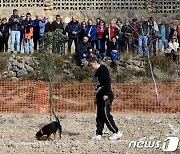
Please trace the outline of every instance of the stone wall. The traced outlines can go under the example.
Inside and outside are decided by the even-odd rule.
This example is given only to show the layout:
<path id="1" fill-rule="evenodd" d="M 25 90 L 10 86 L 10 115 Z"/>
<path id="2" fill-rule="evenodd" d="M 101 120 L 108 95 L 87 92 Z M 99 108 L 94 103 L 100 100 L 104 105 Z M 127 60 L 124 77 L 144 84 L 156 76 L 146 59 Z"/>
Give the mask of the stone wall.
<path id="1" fill-rule="evenodd" d="M 63 14 L 67 22 L 69 21 L 72 15 L 76 15 L 79 20 L 86 20 L 90 18 L 94 19 L 98 17 L 104 18 L 107 22 L 114 18 L 121 17 L 119 18 L 124 19 L 127 17 L 131 18 L 134 17 L 138 17 L 142 15 L 142 14 L 148 16 L 153 16 L 160 20 L 162 16 L 167 17 L 171 19 L 175 19 L 179 17 L 180 7 L 180 0 L 60 0 L 62 1 L 56 0 L 0 0 L 0 17 L 9 16 L 12 14 L 12 10 L 16 7 L 19 11 L 19 14 L 30 12 L 33 16 L 38 13 L 44 16 L 46 15 L 50 17 L 50 21 L 54 19 L 56 14 Z"/>

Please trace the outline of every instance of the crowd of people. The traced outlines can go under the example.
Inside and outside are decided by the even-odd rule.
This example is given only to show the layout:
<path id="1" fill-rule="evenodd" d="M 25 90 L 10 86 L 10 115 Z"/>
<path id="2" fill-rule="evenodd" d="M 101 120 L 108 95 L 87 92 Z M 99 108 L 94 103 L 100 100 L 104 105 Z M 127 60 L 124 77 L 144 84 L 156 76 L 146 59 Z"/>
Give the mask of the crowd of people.
<path id="1" fill-rule="evenodd" d="M 124 22 L 121 19 L 113 20 L 107 25 L 103 19 L 97 18 L 95 24 L 91 18 L 87 22 L 85 21 L 79 22 L 75 16 L 73 16 L 71 21 L 67 24 L 64 21 L 64 17 L 61 15 L 56 15 L 56 19 L 52 22 L 50 22 L 48 17 L 46 16 L 42 18 L 38 13 L 33 21 L 30 13 L 24 14 L 20 16 L 18 14 L 18 10 L 14 9 L 13 14 L 9 19 L 5 18 L 0 19 L 0 52 L 8 52 L 9 47 L 10 48 L 10 52 L 20 54 L 22 45 L 24 48 L 24 53 L 31 53 L 38 50 L 38 46 L 42 43 L 42 37 L 48 32 L 52 32 L 58 29 L 62 31 L 62 34 L 68 36 L 68 52 L 66 53 L 71 53 L 72 43 L 75 42 L 75 48 L 77 63 L 79 66 L 83 66 L 82 61 L 80 61 L 84 58 L 88 59 L 92 55 L 96 55 L 99 59 L 103 59 L 105 56 L 109 56 L 114 62 L 118 59 L 123 51 L 130 52 L 135 55 L 142 56 L 140 55 L 146 56 L 149 54 L 153 55 L 162 54 L 164 47 L 165 55 L 172 58 L 172 60 L 176 60 L 177 55 L 179 46 L 180 38 L 180 24 L 176 28 L 172 22 L 168 24 L 165 18 L 162 19 L 160 24 L 158 24 L 153 17 L 146 19 L 142 15 L 140 19 L 134 18 L 131 20 L 127 18 Z M 60 47 L 56 52 L 62 54 Z M 10 47 L 8 43 L 8 42 L 10 36 Z M 158 48 L 156 47 L 158 42 Z"/>

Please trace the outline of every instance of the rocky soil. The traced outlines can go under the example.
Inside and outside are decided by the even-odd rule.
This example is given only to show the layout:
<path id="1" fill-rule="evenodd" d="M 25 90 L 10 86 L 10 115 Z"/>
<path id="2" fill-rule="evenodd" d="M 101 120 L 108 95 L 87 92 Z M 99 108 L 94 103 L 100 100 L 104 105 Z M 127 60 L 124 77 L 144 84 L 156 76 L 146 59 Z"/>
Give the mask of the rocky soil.
<path id="1" fill-rule="evenodd" d="M 0 148 L 2 154 L 18 154 L 42 154 L 71 154 L 69 153 L 78 154 L 135 154 L 176 154 L 180 153 L 180 145 L 175 152 L 163 152 L 162 146 L 166 137 L 173 136 L 180 138 L 180 114 L 135 114 L 137 115 L 129 114 L 117 114 L 113 113 L 113 115 L 117 125 L 123 133 L 123 135 L 121 139 L 117 141 L 109 141 L 108 137 L 112 133 L 105 127 L 102 141 L 95 141 L 91 140 L 91 136 L 95 135 L 95 114 L 64 114 L 60 113 L 58 116 L 61 122 L 63 128 L 62 139 L 60 140 L 57 134 L 56 138 L 51 141 L 38 141 L 34 138 L 36 133 L 41 127 L 50 122 L 50 116 L 47 114 L 38 115 L 24 114 L 1 114 L 0 117 Z M 161 141 L 159 148 L 128 148 L 130 141 Z"/>

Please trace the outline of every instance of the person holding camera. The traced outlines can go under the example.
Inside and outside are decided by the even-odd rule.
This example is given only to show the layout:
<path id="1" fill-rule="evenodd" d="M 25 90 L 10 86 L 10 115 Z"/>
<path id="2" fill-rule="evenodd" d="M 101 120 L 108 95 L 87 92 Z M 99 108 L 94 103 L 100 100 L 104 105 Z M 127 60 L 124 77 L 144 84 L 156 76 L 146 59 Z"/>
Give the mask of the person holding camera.
<path id="1" fill-rule="evenodd" d="M 11 38 L 10 51 L 13 53 L 15 49 L 15 44 L 16 46 L 16 50 L 18 55 L 20 52 L 20 33 L 22 24 L 21 19 L 18 15 L 18 13 L 17 9 L 15 9 L 13 10 L 13 14 L 9 19 L 9 23 L 8 21 L 11 31 Z"/>

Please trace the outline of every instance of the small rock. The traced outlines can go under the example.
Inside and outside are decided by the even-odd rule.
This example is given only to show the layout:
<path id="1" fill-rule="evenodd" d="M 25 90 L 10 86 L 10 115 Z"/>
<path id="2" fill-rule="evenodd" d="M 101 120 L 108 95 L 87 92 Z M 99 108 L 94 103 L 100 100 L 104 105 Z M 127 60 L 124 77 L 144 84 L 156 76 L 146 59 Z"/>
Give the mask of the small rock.
<path id="1" fill-rule="evenodd" d="M 20 71 L 19 70 L 17 66 L 16 66 L 12 66 L 11 70 L 14 72 Z"/>
<path id="2" fill-rule="evenodd" d="M 30 73 L 34 71 L 35 70 L 31 67 L 25 64 L 26 65 L 24 65 L 28 73 Z"/>
<path id="3" fill-rule="evenodd" d="M 13 60 L 12 63 L 12 65 L 16 66 L 20 63 L 16 60 Z"/>
<path id="4" fill-rule="evenodd" d="M 28 74 L 26 69 L 21 69 L 23 70 L 19 70 L 17 73 L 17 77 L 22 77 L 27 75 Z"/>
<path id="5" fill-rule="evenodd" d="M 11 78 L 12 77 L 16 77 L 16 73 L 17 72 L 9 71 L 7 76 Z"/>
<path id="6" fill-rule="evenodd" d="M 8 73 L 8 71 L 6 71 L 1 74 L 3 75 L 7 75 Z"/>

